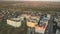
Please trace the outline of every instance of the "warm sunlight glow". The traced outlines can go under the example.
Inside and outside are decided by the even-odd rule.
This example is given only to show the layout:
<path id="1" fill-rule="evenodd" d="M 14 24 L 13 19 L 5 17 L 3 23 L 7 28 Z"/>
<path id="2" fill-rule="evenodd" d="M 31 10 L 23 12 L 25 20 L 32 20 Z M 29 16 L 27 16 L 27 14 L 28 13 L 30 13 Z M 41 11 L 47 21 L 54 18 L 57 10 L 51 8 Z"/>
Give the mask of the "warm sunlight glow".
<path id="1" fill-rule="evenodd" d="M 23 1 L 60 1 L 60 0 L 20 0 Z"/>

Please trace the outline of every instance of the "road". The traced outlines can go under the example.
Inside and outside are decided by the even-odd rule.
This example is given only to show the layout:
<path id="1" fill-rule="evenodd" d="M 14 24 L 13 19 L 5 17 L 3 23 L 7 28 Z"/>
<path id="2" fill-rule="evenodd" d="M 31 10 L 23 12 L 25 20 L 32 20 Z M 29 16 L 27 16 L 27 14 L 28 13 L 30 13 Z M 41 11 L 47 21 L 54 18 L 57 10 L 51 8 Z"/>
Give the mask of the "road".
<path id="1" fill-rule="evenodd" d="M 53 32 L 53 18 L 52 16 L 50 20 L 49 20 L 47 28 L 45 34 L 52 34 Z"/>

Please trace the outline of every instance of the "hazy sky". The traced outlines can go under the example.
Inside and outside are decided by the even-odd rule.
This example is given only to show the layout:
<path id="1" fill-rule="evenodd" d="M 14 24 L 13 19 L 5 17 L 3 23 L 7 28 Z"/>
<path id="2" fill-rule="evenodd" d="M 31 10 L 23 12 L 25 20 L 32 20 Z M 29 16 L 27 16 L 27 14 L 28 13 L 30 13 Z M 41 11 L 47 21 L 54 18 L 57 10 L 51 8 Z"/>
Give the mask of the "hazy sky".
<path id="1" fill-rule="evenodd" d="M 1 1 L 56 1 L 60 2 L 60 0 L 0 0 Z"/>

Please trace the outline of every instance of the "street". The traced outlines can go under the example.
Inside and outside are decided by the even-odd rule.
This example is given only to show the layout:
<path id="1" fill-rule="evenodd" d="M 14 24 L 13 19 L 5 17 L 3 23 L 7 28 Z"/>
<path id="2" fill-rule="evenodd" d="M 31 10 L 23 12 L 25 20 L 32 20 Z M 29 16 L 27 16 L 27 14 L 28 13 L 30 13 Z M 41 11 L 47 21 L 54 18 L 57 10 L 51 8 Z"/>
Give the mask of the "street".
<path id="1" fill-rule="evenodd" d="M 57 28 L 56 34 L 60 34 L 60 30 L 58 29 Z"/>

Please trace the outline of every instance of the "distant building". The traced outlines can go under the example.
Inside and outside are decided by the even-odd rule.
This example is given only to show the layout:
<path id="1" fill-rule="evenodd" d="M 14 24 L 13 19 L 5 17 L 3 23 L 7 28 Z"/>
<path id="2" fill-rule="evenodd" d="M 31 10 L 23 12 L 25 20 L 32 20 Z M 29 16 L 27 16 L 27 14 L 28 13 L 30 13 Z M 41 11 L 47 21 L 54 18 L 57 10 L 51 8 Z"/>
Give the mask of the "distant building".
<path id="1" fill-rule="evenodd" d="M 24 18 L 20 17 L 18 18 L 13 18 L 7 19 L 7 24 L 14 27 L 20 27 L 22 22 Z"/>

